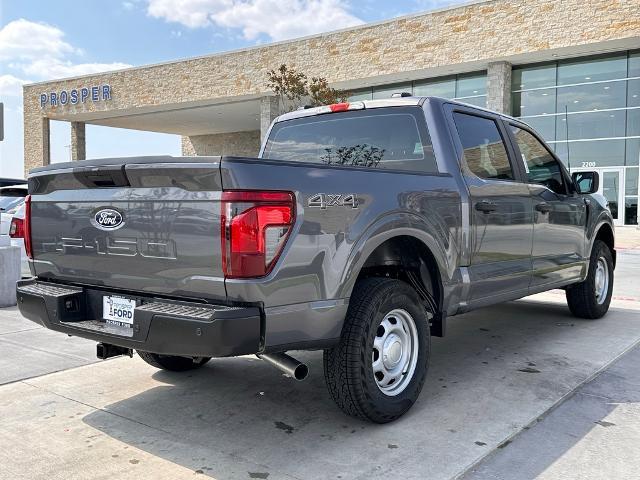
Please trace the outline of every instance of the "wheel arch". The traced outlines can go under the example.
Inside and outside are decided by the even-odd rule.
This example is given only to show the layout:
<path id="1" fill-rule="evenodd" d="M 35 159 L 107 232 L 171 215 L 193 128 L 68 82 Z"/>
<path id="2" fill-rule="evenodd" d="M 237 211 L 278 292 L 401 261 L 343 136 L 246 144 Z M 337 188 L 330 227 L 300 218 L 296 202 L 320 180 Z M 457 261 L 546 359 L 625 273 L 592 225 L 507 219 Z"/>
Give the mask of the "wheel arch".
<path id="1" fill-rule="evenodd" d="M 449 258 L 454 255 L 441 247 L 453 247 L 447 238 L 435 238 L 429 232 L 434 230 L 416 225 L 416 219 L 402 216 L 394 219 L 388 218 L 383 222 L 378 222 L 354 249 L 342 283 L 344 297 L 349 297 L 357 281 L 364 277 L 381 276 L 400 279 L 410 283 L 431 309 L 435 310 L 431 330 L 433 336 L 443 336 L 446 315 L 445 300 L 445 291 L 451 277 Z M 398 225 L 399 220 L 404 222 L 403 226 Z"/>
<path id="2" fill-rule="evenodd" d="M 606 222 L 602 222 L 595 230 L 595 234 L 591 243 L 591 247 L 588 252 L 592 251 L 596 240 L 600 240 L 604 242 L 609 248 L 611 252 L 613 259 L 614 269 L 616 265 L 615 239 L 614 228 L 610 223 Z"/>

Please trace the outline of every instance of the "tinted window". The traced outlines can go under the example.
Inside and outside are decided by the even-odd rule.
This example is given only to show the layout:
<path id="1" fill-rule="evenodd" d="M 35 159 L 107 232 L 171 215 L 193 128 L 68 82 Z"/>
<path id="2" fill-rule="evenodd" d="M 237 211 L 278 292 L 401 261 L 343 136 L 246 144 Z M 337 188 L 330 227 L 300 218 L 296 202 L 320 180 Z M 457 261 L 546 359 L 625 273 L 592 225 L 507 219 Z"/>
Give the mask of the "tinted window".
<path id="1" fill-rule="evenodd" d="M 418 107 L 391 107 L 320 115 L 281 122 L 274 125 L 264 152 L 264 158 L 290 161 L 372 168 L 395 169 L 433 173 L 437 172 L 437 166 L 425 124 L 422 110 Z"/>
<path id="2" fill-rule="evenodd" d="M 464 149 L 464 160 L 470 170 L 479 177 L 489 179 L 514 179 L 514 175 L 510 164 L 504 142 L 499 132 L 496 122 L 493 120 L 472 115 L 455 112 L 454 119 L 461 143 Z"/>
<path id="3" fill-rule="evenodd" d="M 553 191 L 557 193 L 566 193 L 563 177 L 559 163 L 539 140 L 529 132 L 512 125 L 511 128 L 523 159 L 528 175 L 528 181 L 531 183 L 541 184 Z"/>

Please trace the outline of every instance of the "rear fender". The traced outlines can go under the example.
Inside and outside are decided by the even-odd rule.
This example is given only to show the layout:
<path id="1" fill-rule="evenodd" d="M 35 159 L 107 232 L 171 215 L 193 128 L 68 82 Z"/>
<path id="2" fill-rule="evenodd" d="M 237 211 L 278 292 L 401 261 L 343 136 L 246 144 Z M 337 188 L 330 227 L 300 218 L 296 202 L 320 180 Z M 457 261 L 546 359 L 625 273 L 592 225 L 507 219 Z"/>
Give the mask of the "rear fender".
<path id="1" fill-rule="evenodd" d="M 431 252 L 437 264 L 445 296 L 455 272 L 455 261 L 456 255 L 455 242 L 443 234 L 434 233 L 442 230 L 430 224 L 422 217 L 408 212 L 398 212 L 389 214 L 379 219 L 366 230 L 352 249 L 341 278 L 340 298 L 346 298 L 350 297 L 361 270 L 369 257 L 377 247 L 389 239 L 400 236 L 414 237 L 423 243 Z"/>

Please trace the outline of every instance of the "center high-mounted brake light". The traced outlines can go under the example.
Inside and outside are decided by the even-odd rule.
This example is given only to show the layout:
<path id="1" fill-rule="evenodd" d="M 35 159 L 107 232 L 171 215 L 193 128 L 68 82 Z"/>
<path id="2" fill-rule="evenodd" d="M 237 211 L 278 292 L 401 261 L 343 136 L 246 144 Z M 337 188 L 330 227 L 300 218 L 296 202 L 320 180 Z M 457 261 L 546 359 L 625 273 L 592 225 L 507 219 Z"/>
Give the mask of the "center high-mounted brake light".
<path id="1" fill-rule="evenodd" d="M 333 113 L 349 111 L 357 110 L 361 110 L 365 108 L 364 102 L 357 101 L 352 103 L 346 102 L 339 103 L 317 107 L 309 110 L 315 114 Z"/>
<path id="2" fill-rule="evenodd" d="M 224 191 L 221 200 L 221 227 L 222 267 L 226 278 L 252 278 L 265 276 L 272 270 L 288 238 L 295 219 L 295 198 L 292 192 L 266 191 Z"/>
<path id="3" fill-rule="evenodd" d="M 25 210 L 24 219 L 13 216 L 10 226 L 9 234 L 10 238 L 23 238 L 26 253 L 29 258 L 33 259 L 31 236 L 31 197 L 29 194 L 25 199 Z"/>

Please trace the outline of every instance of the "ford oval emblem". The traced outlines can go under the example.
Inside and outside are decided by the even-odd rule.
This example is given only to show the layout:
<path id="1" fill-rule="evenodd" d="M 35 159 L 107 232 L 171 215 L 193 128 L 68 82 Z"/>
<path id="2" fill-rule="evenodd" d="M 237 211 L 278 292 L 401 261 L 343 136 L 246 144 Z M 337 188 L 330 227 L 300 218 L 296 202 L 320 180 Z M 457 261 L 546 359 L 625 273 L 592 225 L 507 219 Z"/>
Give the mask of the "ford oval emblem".
<path id="1" fill-rule="evenodd" d="M 94 225 L 98 228 L 105 230 L 114 230 L 120 228 L 124 223 L 123 215 L 115 209 L 110 208 L 106 208 L 97 211 L 94 216 L 93 221 Z"/>

